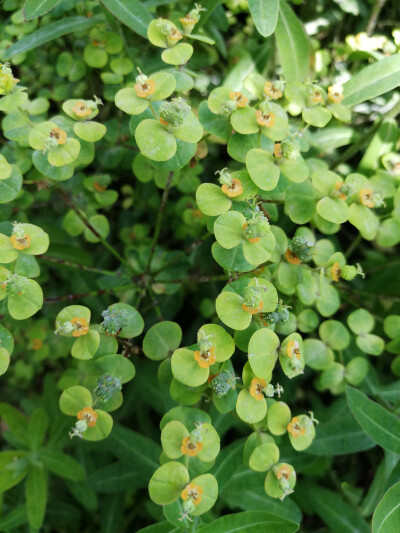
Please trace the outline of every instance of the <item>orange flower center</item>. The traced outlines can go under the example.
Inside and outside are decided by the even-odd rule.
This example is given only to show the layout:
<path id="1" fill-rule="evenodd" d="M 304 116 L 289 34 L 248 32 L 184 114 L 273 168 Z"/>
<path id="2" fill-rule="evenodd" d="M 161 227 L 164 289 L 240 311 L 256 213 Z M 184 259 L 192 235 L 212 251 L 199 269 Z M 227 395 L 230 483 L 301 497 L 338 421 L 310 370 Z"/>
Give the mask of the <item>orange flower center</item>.
<path id="1" fill-rule="evenodd" d="M 221 188 L 224 193 L 225 194 L 229 197 L 234 197 L 238 196 L 243 193 L 243 188 L 240 180 L 238 179 L 232 179 L 232 183 L 230 185 L 224 184 L 223 184 Z"/>
<path id="2" fill-rule="evenodd" d="M 359 196 L 362 204 L 366 206 L 366 207 L 373 208 L 375 205 L 373 199 L 372 200 L 373 195 L 373 191 L 370 189 L 361 189 L 359 192 Z"/>
<path id="3" fill-rule="evenodd" d="M 301 261 L 297 255 L 296 255 L 288 248 L 285 253 L 285 257 L 289 263 L 294 264 L 296 265 L 301 263 Z"/>
<path id="4" fill-rule="evenodd" d="M 336 282 L 340 281 L 339 280 L 341 271 L 340 266 L 338 262 L 335 262 L 332 267 L 331 269 L 332 279 Z"/>
<path id="5" fill-rule="evenodd" d="M 72 332 L 72 336 L 77 337 L 88 334 L 89 329 L 87 319 L 83 318 L 74 317 L 71 321 L 71 322 L 75 327 L 75 331 Z"/>
<path id="6" fill-rule="evenodd" d="M 264 86 L 264 93 L 271 98 L 271 99 L 276 100 L 282 97 L 282 92 L 278 89 L 275 88 L 271 82 L 266 82 Z"/>
<path id="7" fill-rule="evenodd" d="M 156 87 L 155 80 L 147 79 L 145 83 L 140 84 L 140 83 L 135 84 L 134 88 L 138 97 L 143 98 L 145 98 L 150 95 L 155 93 Z"/>
<path id="8" fill-rule="evenodd" d="M 77 116 L 82 118 L 83 117 L 89 116 L 91 114 L 91 110 L 87 108 L 86 103 L 83 101 L 79 101 L 72 109 L 72 110 Z"/>
<path id="9" fill-rule="evenodd" d="M 258 124 L 263 127 L 271 127 L 274 125 L 275 121 L 275 114 L 272 112 L 264 113 L 260 110 L 259 110 L 255 112 L 256 118 Z"/>
<path id="10" fill-rule="evenodd" d="M 56 140 L 59 145 L 62 145 L 66 143 L 67 136 L 66 132 L 57 127 L 55 128 L 53 128 L 50 133 L 50 137 Z"/>
<path id="11" fill-rule="evenodd" d="M 236 103 L 237 107 L 242 108 L 246 106 L 248 101 L 248 98 L 244 96 L 241 92 L 237 91 L 234 91 L 229 94 L 230 99 L 234 100 Z"/>
<path id="12" fill-rule="evenodd" d="M 281 143 L 276 143 L 274 146 L 274 150 L 273 152 L 275 157 L 278 158 L 282 158 L 283 156 L 283 154 L 281 148 Z"/>
<path id="13" fill-rule="evenodd" d="M 77 413 L 77 416 L 78 420 L 86 420 L 88 427 L 94 427 L 96 424 L 98 416 L 96 412 L 90 407 L 85 407 Z"/>
<path id="14" fill-rule="evenodd" d="M 14 235 L 13 234 L 10 238 L 12 244 L 15 249 L 21 251 L 30 247 L 31 245 L 31 238 L 28 234 L 24 234 L 23 238 L 18 238 Z"/>
<path id="15" fill-rule="evenodd" d="M 107 188 L 108 187 L 101 186 L 96 180 L 93 185 L 94 189 L 99 192 L 104 192 Z"/>

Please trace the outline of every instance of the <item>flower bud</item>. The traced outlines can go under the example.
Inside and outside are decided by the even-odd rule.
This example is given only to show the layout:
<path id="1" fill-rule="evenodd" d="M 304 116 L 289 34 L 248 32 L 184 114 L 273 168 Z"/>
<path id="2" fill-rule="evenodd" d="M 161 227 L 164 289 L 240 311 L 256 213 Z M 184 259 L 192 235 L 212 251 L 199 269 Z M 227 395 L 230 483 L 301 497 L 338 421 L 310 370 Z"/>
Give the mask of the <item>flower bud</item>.
<path id="1" fill-rule="evenodd" d="M 210 383 L 210 386 L 216 396 L 220 398 L 226 395 L 231 389 L 235 389 L 235 382 L 237 378 L 235 377 L 234 373 L 228 370 L 224 370 L 215 377 L 214 377 Z"/>
<path id="2" fill-rule="evenodd" d="M 115 377 L 105 374 L 98 378 L 96 386 L 94 390 L 94 394 L 103 402 L 108 402 L 118 391 L 122 390 L 122 386 L 120 378 Z"/>
<path id="3" fill-rule="evenodd" d="M 283 157 L 291 161 L 298 159 L 300 155 L 300 149 L 299 144 L 295 141 L 288 138 L 281 142 L 281 149 Z"/>
<path id="4" fill-rule="evenodd" d="M 169 102 L 165 102 L 160 106 L 159 112 L 160 118 L 174 129 L 181 126 L 191 109 L 184 99 L 180 97 L 176 97 L 178 98 L 174 98 Z"/>

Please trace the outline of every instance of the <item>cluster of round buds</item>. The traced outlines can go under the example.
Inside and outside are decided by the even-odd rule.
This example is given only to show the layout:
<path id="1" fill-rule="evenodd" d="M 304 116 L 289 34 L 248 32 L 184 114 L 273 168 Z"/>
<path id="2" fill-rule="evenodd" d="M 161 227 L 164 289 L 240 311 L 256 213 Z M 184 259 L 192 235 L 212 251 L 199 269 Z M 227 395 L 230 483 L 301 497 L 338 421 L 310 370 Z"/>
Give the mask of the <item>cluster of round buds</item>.
<path id="1" fill-rule="evenodd" d="M 372 189 L 366 188 L 359 190 L 359 197 L 361 204 L 369 208 L 380 207 L 385 204 L 384 203 L 383 199 L 380 194 L 373 193 Z"/>
<path id="2" fill-rule="evenodd" d="M 299 264 L 302 262 L 306 262 L 311 260 L 314 247 L 313 243 L 304 237 L 299 236 L 295 236 L 292 240 L 285 254 L 286 259 L 293 264 Z"/>
<path id="3" fill-rule="evenodd" d="M 185 519 L 192 521 L 189 515 L 195 510 L 195 508 L 201 501 L 203 493 L 203 488 L 200 486 L 193 483 L 189 483 L 183 490 L 181 494 L 181 497 L 184 502 L 183 505 L 183 513 L 180 514 L 180 518 L 177 519 L 181 521 Z"/>
<path id="4" fill-rule="evenodd" d="M 72 321 L 67 321 L 62 324 L 60 324 L 54 334 L 61 334 L 68 335 L 72 334 L 73 337 L 77 337 L 85 335 L 89 332 L 89 327 L 88 323 L 86 319 L 82 317 L 75 317 L 70 320 Z"/>
<path id="5" fill-rule="evenodd" d="M 72 109 L 72 111 L 77 117 L 82 118 L 87 117 L 97 110 L 99 105 L 103 105 L 103 102 L 98 97 L 94 95 L 94 100 L 79 100 Z"/>
<path id="6" fill-rule="evenodd" d="M 199 331 L 200 339 L 198 340 L 198 344 L 199 350 L 194 351 L 194 359 L 196 360 L 200 368 L 207 368 L 212 365 L 216 362 L 216 357 L 215 350 L 212 344 L 211 338 L 210 336 L 206 336 L 202 329 Z"/>
<path id="7" fill-rule="evenodd" d="M 200 18 L 200 13 L 203 11 L 207 11 L 206 9 L 201 6 L 201 5 L 196 3 L 195 8 L 190 11 L 186 16 L 179 19 L 182 25 L 184 30 L 186 33 L 190 33 L 193 29 L 195 25 L 199 22 Z"/>
<path id="8" fill-rule="evenodd" d="M 342 102 L 343 98 L 343 89 L 341 85 L 336 84 L 328 87 L 328 99 L 333 103 L 339 104 Z"/>
<path id="9" fill-rule="evenodd" d="M 247 220 L 243 226 L 244 238 L 248 240 L 251 243 L 255 243 L 259 242 L 261 238 L 266 237 L 270 232 L 270 226 L 268 220 L 261 211 L 253 211 L 252 217 Z"/>
<path id="10" fill-rule="evenodd" d="M 170 47 L 174 46 L 177 42 L 183 38 L 183 36 L 178 30 L 173 23 L 165 19 L 159 19 L 157 22 L 157 26 L 160 31 L 166 38 L 167 42 Z"/>
<path id="11" fill-rule="evenodd" d="M 98 378 L 96 386 L 93 391 L 95 395 L 99 398 L 101 402 L 106 402 L 110 400 L 117 392 L 122 390 L 122 386 L 121 379 L 116 377 L 111 376 L 106 373 Z"/>
<path id="12" fill-rule="evenodd" d="M 260 104 L 259 109 L 255 112 L 256 120 L 259 126 L 264 127 L 272 127 L 275 123 L 275 114 L 271 110 L 268 101 L 265 101 Z"/>
<path id="13" fill-rule="evenodd" d="M 241 195 L 243 192 L 243 188 L 240 180 L 232 177 L 227 168 L 223 168 L 225 169 L 215 171 L 215 174 L 219 176 L 218 180 L 221 185 L 222 190 L 227 196 L 232 198 Z"/>
<path id="14" fill-rule="evenodd" d="M 31 239 L 30 235 L 25 233 L 22 225 L 14 221 L 13 226 L 13 230 L 12 234 L 10 238 L 12 244 L 15 249 L 21 251 L 30 247 L 31 245 Z"/>
<path id="15" fill-rule="evenodd" d="M 63 145 L 66 143 L 67 137 L 67 133 L 59 127 L 54 127 L 50 132 L 49 136 L 44 142 L 46 149 L 50 151 L 54 151 L 59 145 Z"/>
<path id="16" fill-rule="evenodd" d="M 86 431 L 88 427 L 92 427 L 96 426 L 98 416 L 96 412 L 90 407 L 85 407 L 77 413 L 77 419 L 75 426 L 70 430 L 69 435 L 71 439 L 76 436 L 82 438 L 82 434 Z"/>
<path id="17" fill-rule="evenodd" d="M 162 124 L 176 128 L 182 125 L 186 117 L 191 110 L 190 106 L 187 103 L 182 97 L 173 98 L 170 102 L 165 102 L 160 106 L 159 113 Z"/>
<path id="18" fill-rule="evenodd" d="M 11 93 L 17 84 L 20 80 L 14 77 L 11 69 L 8 63 L 0 64 L 0 95 L 5 95 Z"/>
<path id="19" fill-rule="evenodd" d="M 254 377 L 251 382 L 250 389 L 249 391 L 251 396 L 255 398 L 258 402 L 264 399 L 264 395 L 271 398 L 276 394 L 279 399 L 284 390 L 277 382 L 276 387 L 270 383 L 267 384 L 265 379 L 257 378 L 259 377 Z"/>
<path id="20" fill-rule="evenodd" d="M 210 387 L 217 397 L 220 398 L 226 395 L 230 390 L 235 389 L 236 385 L 236 380 L 241 378 L 235 377 L 234 373 L 228 370 L 224 370 L 215 376 L 212 376 L 210 383 Z"/>
<path id="21" fill-rule="evenodd" d="M 154 80 L 149 79 L 146 75 L 141 72 L 138 67 L 139 74 L 136 78 L 136 83 L 134 86 L 137 96 L 141 98 L 146 98 L 154 93 L 156 89 L 156 84 Z"/>
<path id="22" fill-rule="evenodd" d="M 128 313 L 124 310 L 110 310 L 108 309 L 102 312 L 103 322 L 100 324 L 103 331 L 107 334 L 112 336 L 116 336 L 121 330 L 124 327 L 128 324 Z"/>
<path id="23" fill-rule="evenodd" d="M 310 84 L 308 87 L 308 105 L 313 106 L 320 104 L 323 104 L 325 101 L 325 94 L 323 90 L 319 85 L 315 84 Z"/>
<path id="24" fill-rule="evenodd" d="M 281 323 L 286 323 L 289 319 L 289 306 L 284 305 L 281 299 L 276 308 L 273 312 L 268 313 L 264 313 L 262 317 L 264 325 L 268 326 L 269 325 Z"/>
<path id="25" fill-rule="evenodd" d="M 362 267 L 358 264 L 354 265 L 345 265 L 341 268 L 339 263 L 335 262 L 331 268 L 331 274 L 333 281 L 338 282 L 340 278 L 341 278 L 347 281 L 351 281 L 358 275 L 365 277 Z"/>
<path id="26" fill-rule="evenodd" d="M 265 83 L 264 88 L 264 93 L 266 97 L 273 100 L 277 100 L 282 97 L 284 88 L 284 82 L 281 80 L 277 80 L 272 82 L 268 81 Z"/>
<path id="27" fill-rule="evenodd" d="M 202 442 L 203 438 L 202 429 L 202 423 L 198 421 L 195 425 L 195 429 L 186 437 L 182 439 L 181 451 L 184 455 L 188 455 L 190 457 L 194 457 L 202 450 L 203 446 Z"/>
<path id="28" fill-rule="evenodd" d="M 300 154 L 300 148 L 299 144 L 296 140 L 288 138 L 287 138 L 281 142 L 280 151 L 281 149 L 282 155 L 283 157 L 288 160 L 293 161 L 299 158 Z"/>
<path id="29" fill-rule="evenodd" d="M 243 298 L 242 309 L 252 314 L 259 313 L 262 309 L 264 304 L 263 299 L 266 288 L 264 287 L 257 286 L 249 286 L 244 289 Z"/>
<path id="30" fill-rule="evenodd" d="M 352 194 L 353 194 L 353 190 L 351 186 L 340 181 L 339 181 L 335 183 L 335 187 L 334 190 L 340 199 L 345 200 Z"/>
<path id="31" fill-rule="evenodd" d="M 21 276 L 17 274 L 12 274 L 9 271 L 9 277 L 4 281 L 0 285 L 2 290 L 6 290 L 9 295 L 13 296 L 17 295 L 21 295 L 26 287 L 28 280 L 28 278 Z"/>

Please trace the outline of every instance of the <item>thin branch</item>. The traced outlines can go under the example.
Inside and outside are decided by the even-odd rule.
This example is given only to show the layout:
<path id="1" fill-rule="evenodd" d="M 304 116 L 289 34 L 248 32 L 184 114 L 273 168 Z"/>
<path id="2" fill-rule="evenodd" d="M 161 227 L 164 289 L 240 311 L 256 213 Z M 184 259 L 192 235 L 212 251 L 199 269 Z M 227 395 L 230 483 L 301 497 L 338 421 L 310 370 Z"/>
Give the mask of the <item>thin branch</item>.
<path id="1" fill-rule="evenodd" d="M 56 188 L 57 192 L 60 194 L 64 201 L 77 215 L 82 221 L 89 230 L 96 236 L 106 249 L 118 259 L 120 263 L 127 267 L 128 270 L 133 271 L 132 267 L 126 259 L 120 255 L 118 251 L 105 239 L 100 235 L 98 231 L 94 228 L 87 218 L 78 208 L 72 201 L 66 193 L 59 188 Z"/>
<path id="2" fill-rule="evenodd" d="M 161 230 L 163 218 L 171 186 L 173 177 L 174 175 L 174 171 L 170 171 L 168 175 L 164 191 L 163 192 L 161 203 L 159 210 L 152 242 L 150 253 L 146 267 L 146 272 L 148 272 L 150 267 Z"/>
<path id="3" fill-rule="evenodd" d="M 72 262 L 57 258 L 44 255 L 39 255 L 37 257 L 46 261 L 53 262 L 66 267 L 84 271 L 92 272 L 104 275 L 111 276 L 119 278 L 130 278 L 129 275 L 102 269 L 100 269 L 93 267 Z"/>
<path id="4" fill-rule="evenodd" d="M 366 32 L 369 38 L 373 34 L 377 24 L 380 13 L 383 7 L 386 2 L 386 0 L 378 0 L 375 4 L 372 9 L 371 15 L 367 25 Z"/>
<path id="5" fill-rule="evenodd" d="M 44 303 L 52 303 L 62 301 L 71 301 L 85 298 L 93 296 L 97 296 L 109 293 L 118 292 L 132 288 L 138 287 L 136 283 L 131 283 L 125 285 L 92 291 L 84 293 L 70 294 L 62 296 L 50 297 L 44 299 Z"/>

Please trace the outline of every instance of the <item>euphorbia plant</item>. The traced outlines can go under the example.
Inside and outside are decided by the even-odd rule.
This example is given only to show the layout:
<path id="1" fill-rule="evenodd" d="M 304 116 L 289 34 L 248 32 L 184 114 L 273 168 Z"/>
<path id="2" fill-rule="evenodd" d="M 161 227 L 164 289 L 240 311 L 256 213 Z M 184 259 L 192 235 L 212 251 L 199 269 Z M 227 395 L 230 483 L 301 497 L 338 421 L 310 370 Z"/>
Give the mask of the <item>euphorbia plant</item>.
<path id="1" fill-rule="evenodd" d="M 72 527 L 83 531 L 181 531 L 205 533 L 258 529 L 271 532 L 314 531 L 326 525 L 330 531 L 368 531 L 390 533 L 399 521 L 399 424 L 400 326 L 398 263 L 394 247 L 400 242 L 397 93 L 400 76 L 398 29 L 386 37 L 370 38 L 383 4 L 375 5 L 366 21 L 367 33 L 346 37 L 344 26 L 337 29 L 332 47 L 328 16 L 325 35 L 315 34 L 321 23 L 319 6 L 292 7 L 286 0 L 190 4 L 106 0 L 75 3 L 6 0 L 0 30 L 0 106 L 3 137 L 0 158 L 0 366 L 4 387 L 0 413 L 4 427 L 4 450 L 0 453 L 1 531 L 63 531 L 66 508 Z M 323 8 L 339 11 L 345 27 L 349 6 L 326 1 Z"/>

